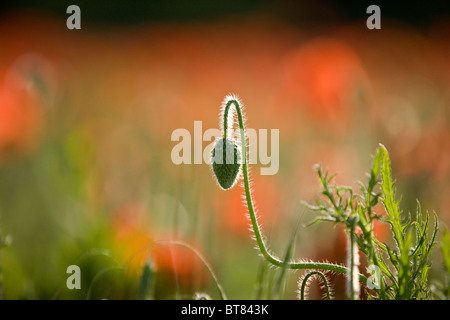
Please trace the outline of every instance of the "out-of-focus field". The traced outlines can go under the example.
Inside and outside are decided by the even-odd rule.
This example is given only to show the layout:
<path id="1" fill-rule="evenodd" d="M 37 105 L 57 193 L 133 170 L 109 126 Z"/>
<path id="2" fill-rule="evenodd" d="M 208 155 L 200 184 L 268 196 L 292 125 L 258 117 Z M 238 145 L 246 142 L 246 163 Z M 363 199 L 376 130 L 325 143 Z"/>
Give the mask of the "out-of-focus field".
<path id="1" fill-rule="evenodd" d="M 190 250 L 180 246 L 156 245 L 156 241 L 176 239 L 191 244 L 208 260 L 230 299 L 267 298 L 267 287 L 258 297 L 256 285 L 261 260 L 251 238 L 240 186 L 229 191 L 220 191 L 207 164 L 175 165 L 171 159 L 171 150 L 178 143 L 170 140 L 172 132 L 180 127 L 194 132 L 194 121 L 202 121 L 203 130 L 218 127 L 220 105 L 225 95 L 235 93 L 245 102 L 248 128 L 280 130 L 279 170 L 276 175 L 260 175 L 258 164 L 252 166 L 254 195 L 266 236 L 273 250 L 282 256 L 294 226 L 300 215 L 304 225 L 314 217 L 300 201 L 312 201 L 320 188 L 313 166 L 317 162 L 337 175 L 336 182 L 356 187 L 356 180 L 366 181 L 372 156 L 380 142 L 390 151 L 394 177 L 404 210 L 414 212 L 418 198 L 424 210 L 435 211 L 443 222 L 450 224 L 450 21 L 438 18 L 422 28 L 386 19 L 381 30 L 368 31 L 363 20 L 344 22 L 325 29 L 302 28 L 268 15 L 235 15 L 203 21 L 168 22 L 164 21 L 115 26 L 83 26 L 81 30 L 67 30 L 64 18 L 44 11 L 16 10 L 0 15 L 0 229 L 5 246 L 1 250 L 2 292 L 5 299 L 135 299 L 143 265 L 150 260 L 156 275 L 152 299 L 192 298 L 195 292 L 206 292 L 214 298 L 218 297 L 212 279 L 205 266 Z M 299 228 L 295 251 L 296 257 L 345 263 L 345 239 L 342 230 L 324 224 Z M 67 266 L 74 264 L 81 267 L 81 290 L 67 290 Z M 289 275 L 283 298 L 296 298 L 298 272 Z M 343 277 L 336 277 L 336 298 L 345 298 Z M 440 278 L 440 258 L 436 256 L 432 276 Z M 388 231 L 381 229 L 378 234 L 387 241 Z M 269 270 L 267 284 L 276 274 L 277 270 Z"/>

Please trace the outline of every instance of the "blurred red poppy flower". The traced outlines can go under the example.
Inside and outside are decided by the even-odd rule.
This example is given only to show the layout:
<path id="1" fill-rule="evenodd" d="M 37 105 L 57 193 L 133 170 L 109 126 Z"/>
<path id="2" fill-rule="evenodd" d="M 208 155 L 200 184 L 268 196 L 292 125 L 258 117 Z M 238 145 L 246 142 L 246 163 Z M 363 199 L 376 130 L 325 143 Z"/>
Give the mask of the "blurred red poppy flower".
<path id="1" fill-rule="evenodd" d="M 298 104 L 305 107 L 308 112 L 319 122 L 324 121 L 326 125 L 340 126 L 347 123 L 352 118 L 352 114 L 355 110 L 356 97 L 363 79 L 364 72 L 357 55 L 350 46 L 339 40 L 333 39 L 323 39 L 319 38 L 296 49 L 286 57 L 283 69 L 283 92 L 291 106 Z"/>
<path id="2" fill-rule="evenodd" d="M 113 218 L 112 227 L 113 232 L 114 248 L 120 259 L 126 266 L 129 271 L 134 272 L 140 272 L 144 264 L 150 259 L 152 260 L 156 271 L 164 274 L 174 279 L 184 286 L 191 286 L 205 280 L 205 272 L 200 260 L 193 251 L 183 246 L 171 244 L 163 240 L 176 240 L 170 237 L 156 237 L 154 232 L 150 231 L 149 225 L 144 216 L 144 212 L 138 208 L 133 206 L 128 206 L 119 211 Z M 188 243 L 198 250 L 199 246 L 196 244 Z"/>
<path id="3" fill-rule="evenodd" d="M 42 125 L 42 115 L 37 94 L 29 85 L 26 79 L 13 72 L 8 72 L 0 86 L 0 159 L 8 151 L 12 151 L 20 153 L 25 153 L 31 149 L 36 141 L 36 137 L 39 133 Z"/>

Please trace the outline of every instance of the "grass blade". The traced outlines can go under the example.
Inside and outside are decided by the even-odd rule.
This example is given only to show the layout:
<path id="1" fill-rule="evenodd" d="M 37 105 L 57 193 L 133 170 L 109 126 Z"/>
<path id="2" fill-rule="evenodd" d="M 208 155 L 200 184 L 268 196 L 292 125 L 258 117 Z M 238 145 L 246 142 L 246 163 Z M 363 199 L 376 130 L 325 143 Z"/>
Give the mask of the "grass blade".
<path id="1" fill-rule="evenodd" d="M 155 278 L 154 280 L 155 271 L 153 265 L 153 261 L 149 260 L 143 267 L 142 273 L 140 279 L 138 288 L 137 297 L 138 300 L 151 300 L 153 297 L 153 293 Z"/>
<path id="2" fill-rule="evenodd" d="M 445 227 L 442 238 L 441 251 L 443 257 L 443 261 L 444 267 L 448 275 L 449 274 L 450 276 L 450 235 L 448 229 Z"/>
<path id="3" fill-rule="evenodd" d="M 281 292 L 282 286 L 286 276 L 288 268 L 287 265 L 291 259 L 294 247 L 296 236 L 300 223 L 300 219 L 299 219 L 295 228 L 293 232 L 289 243 L 287 247 L 284 259 L 284 262 L 282 266 L 278 277 L 275 283 L 275 285 L 273 291 L 273 295 L 274 299 L 279 299 L 281 295 Z"/>

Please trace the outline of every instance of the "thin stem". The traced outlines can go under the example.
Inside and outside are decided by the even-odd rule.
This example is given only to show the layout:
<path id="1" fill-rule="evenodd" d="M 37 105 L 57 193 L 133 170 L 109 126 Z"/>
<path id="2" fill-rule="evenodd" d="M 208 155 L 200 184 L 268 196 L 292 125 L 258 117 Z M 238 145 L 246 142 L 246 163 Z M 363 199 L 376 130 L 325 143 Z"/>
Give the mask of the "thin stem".
<path id="1" fill-rule="evenodd" d="M 314 269 L 327 270 L 346 274 L 349 270 L 345 267 L 340 265 L 329 263 L 305 262 L 285 262 L 274 256 L 269 252 L 263 239 L 261 231 L 257 221 L 252 199 L 250 189 L 247 162 L 247 154 L 245 130 L 243 118 L 240 106 L 236 99 L 229 99 L 226 104 L 224 111 L 223 122 L 224 134 L 225 138 L 228 126 L 228 113 L 231 105 L 235 106 L 239 124 L 241 140 L 242 167 L 246 200 L 253 230 L 258 247 L 261 253 L 268 262 L 278 267 L 283 267 L 291 269 Z M 367 278 L 360 273 L 359 278 L 363 283 L 367 283 Z"/>
<path id="2" fill-rule="evenodd" d="M 329 288 L 328 283 L 326 277 L 322 272 L 318 271 L 312 271 L 306 275 L 303 279 L 301 285 L 300 294 L 300 298 L 301 300 L 305 300 L 305 291 L 307 283 L 309 278 L 316 275 L 320 277 L 324 285 L 324 288 L 327 300 L 331 300 Z"/>
<path id="3" fill-rule="evenodd" d="M 367 230 L 365 225 L 361 221 L 358 221 L 358 225 L 363 232 L 364 236 L 367 240 L 368 252 L 368 261 L 369 261 L 375 266 L 381 269 L 381 267 L 378 261 L 378 260 L 375 249 L 375 243 L 373 239 L 373 217 L 370 213 L 369 215 L 371 230 L 369 231 Z M 376 289 L 376 291 L 381 299 L 381 300 L 385 300 L 386 298 L 383 279 L 380 276 L 380 288 Z M 371 210 L 371 206 L 367 209 Z"/>
<path id="4" fill-rule="evenodd" d="M 354 254 L 355 254 L 354 245 L 355 240 L 354 237 L 353 230 L 351 230 L 350 235 L 349 248 L 348 248 L 350 256 L 350 267 L 349 265 L 350 270 L 350 274 L 348 278 L 349 284 L 348 282 L 349 298 L 355 301 L 354 282 L 353 284 L 354 278 L 353 280 L 355 270 L 354 269 L 355 262 L 354 259 L 355 259 Z"/>
<path id="5" fill-rule="evenodd" d="M 347 281 L 348 297 L 353 300 L 359 299 L 359 284 L 355 278 L 355 276 L 358 271 L 359 260 L 357 244 L 356 243 L 356 236 L 355 232 L 356 220 L 355 222 L 356 217 L 351 217 L 350 225 L 351 223 L 349 238 L 349 245 L 348 249 L 349 261 L 349 273 Z"/>

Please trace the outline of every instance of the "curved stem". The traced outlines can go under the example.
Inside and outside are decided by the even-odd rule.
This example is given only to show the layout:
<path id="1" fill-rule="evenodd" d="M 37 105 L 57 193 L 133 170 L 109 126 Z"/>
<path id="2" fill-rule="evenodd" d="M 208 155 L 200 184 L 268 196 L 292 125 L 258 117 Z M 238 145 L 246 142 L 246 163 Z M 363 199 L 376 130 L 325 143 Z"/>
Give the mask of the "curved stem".
<path id="1" fill-rule="evenodd" d="M 301 300 L 305 300 L 305 291 L 307 283 L 309 278 L 315 275 L 319 276 L 324 284 L 324 288 L 327 300 L 331 300 L 331 298 L 328 284 L 327 280 L 325 276 L 322 272 L 317 271 L 313 271 L 309 273 L 303 278 L 301 285 L 300 294 L 300 298 Z"/>
<path id="2" fill-rule="evenodd" d="M 228 114 L 231 104 L 235 106 L 239 124 L 241 140 L 241 152 L 243 161 L 242 165 L 245 193 L 247 205 L 252 226 L 259 250 L 266 260 L 272 264 L 279 267 L 283 267 L 291 269 L 314 269 L 327 270 L 346 274 L 349 270 L 345 267 L 340 265 L 329 263 L 303 262 L 284 262 L 270 253 L 263 239 L 261 231 L 257 221 L 252 199 L 250 189 L 247 162 L 247 154 L 245 130 L 243 118 L 239 102 L 235 99 L 229 99 L 224 109 L 223 121 L 224 135 L 226 137 L 228 125 Z M 363 283 L 367 283 L 367 278 L 360 273 L 359 278 Z"/>

